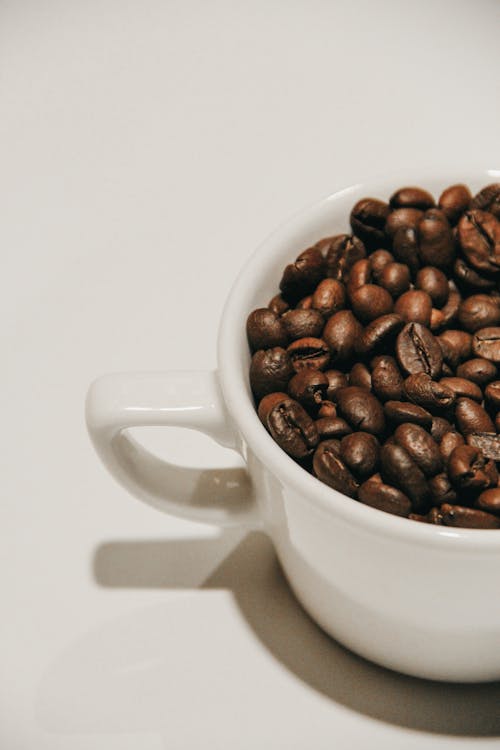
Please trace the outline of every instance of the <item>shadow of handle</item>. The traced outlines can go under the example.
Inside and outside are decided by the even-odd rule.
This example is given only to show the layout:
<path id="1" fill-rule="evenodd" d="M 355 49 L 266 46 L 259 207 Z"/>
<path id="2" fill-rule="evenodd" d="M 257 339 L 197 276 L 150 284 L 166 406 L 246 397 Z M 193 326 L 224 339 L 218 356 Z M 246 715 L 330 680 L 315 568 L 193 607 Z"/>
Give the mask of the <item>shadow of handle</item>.
<path id="1" fill-rule="evenodd" d="M 133 494 L 159 510 L 191 520 L 206 522 L 222 526 L 237 525 L 258 528 L 260 523 L 248 473 L 242 469 L 199 470 L 182 468 L 161 460 L 149 452 L 129 434 L 129 428 L 149 426 L 174 426 L 197 430 L 210 436 L 223 446 L 235 449 L 235 437 L 226 412 L 215 372 L 181 372 L 112 374 L 102 376 L 91 385 L 86 398 L 86 418 L 88 430 L 97 453 L 114 478 Z"/>

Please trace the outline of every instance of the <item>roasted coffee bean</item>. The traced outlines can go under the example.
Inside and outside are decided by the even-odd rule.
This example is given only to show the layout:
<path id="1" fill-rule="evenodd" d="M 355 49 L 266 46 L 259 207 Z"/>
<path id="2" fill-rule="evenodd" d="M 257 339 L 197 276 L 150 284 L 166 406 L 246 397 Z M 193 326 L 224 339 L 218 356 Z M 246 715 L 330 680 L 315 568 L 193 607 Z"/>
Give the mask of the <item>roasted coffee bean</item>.
<path id="1" fill-rule="evenodd" d="M 403 387 L 406 397 L 412 402 L 432 412 L 448 409 L 452 406 L 455 400 L 455 394 L 451 389 L 440 383 L 434 381 L 430 376 L 425 373 L 420 372 L 409 376 L 405 379 Z"/>
<path id="2" fill-rule="evenodd" d="M 330 317 L 325 326 L 323 333 L 323 338 L 329 347 L 332 363 L 345 363 L 349 361 L 353 355 L 355 350 L 356 342 L 360 340 L 362 335 L 362 328 L 359 322 L 350 310 L 342 310 Z"/>
<path id="3" fill-rule="evenodd" d="M 462 330 L 449 329 L 440 334 L 437 339 L 441 349 L 445 362 L 455 369 L 461 361 L 468 359 L 471 355 L 472 351 L 472 335 Z"/>
<path id="4" fill-rule="evenodd" d="M 467 490 L 480 491 L 495 486 L 498 480 L 498 473 L 493 461 L 484 457 L 479 449 L 468 445 L 463 445 L 455 448 L 448 458 L 447 471 L 451 481 L 459 490 Z"/>
<path id="5" fill-rule="evenodd" d="M 431 208 L 435 205 L 432 195 L 427 191 L 418 187 L 403 187 L 396 191 L 390 198 L 389 204 L 393 208 L 397 208 L 410 207 L 425 210 Z"/>
<path id="6" fill-rule="evenodd" d="M 455 256 L 455 248 L 454 241 L 450 225 L 444 213 L 438 209 L 430 208 L 424 215 L 419 223 L 417 232 L 418 240 L 418 252 L 420 260 L 423 265 L 432 265 L 442 269 L 448 267 L 453 263 Z"/>
<path id="7" fill-rule="evenodd" d="M 293 376 L 288 385 L 288 391 L 291 397 L 303 405 L 307 410 L 316 412 L 319 408 L 321 404 L 326 398 L 329 381 L 327 377 L 320 371 L 312 368 L 303 368 Z"/>
<path id="8" fill-rule="evenodd" d="M 367 284 L 355 290 L 351 295 L 351 303 L 352 309 L 356 317 L 363 322 L 368 323 L 375 319 L 392 312 L 393 306 L 393 301 L 389 292 L 380 286 L 372 284 Z"/>
<path id="9" fill-rule="evenodd" d="M 372 390 L 371 374 L 370 371 L 366 365 L 362 363 L 355 363 L 351 369 L 349 376 L 349 384 L 353 386 L 358 386 L 370 391 Z"/>
<path id="10" fill-rule="evenodd" d="M 468 188 L 462 184 L 456 184 L 445 189 L 439 198 L 438 205 L 446 216 L 451 225 L 455 225 L 463 212 L 469 207 L 472 197 Z"/>
<path id="11" fill-rule="evenodd" d="M 350 221 L 353 233 L 360 238 L 368 249 L 382 248 L 387 246 L 388 240 L 384 230 L 385 224 L 390 211 L 388 204 L 376 199 L 368 198 L 364 198 L 356 203 L 351 212 Z"/>
<path id="12" fill-rule="evenodd" d="M 486 327 L 475 332 L 472 341 L 472 352 L 478 357 L 480 357 L 496 363 L 500 362 L 500 327 Z"/>
<path id="13" fill-rule="evenodd" d="M 457 289 L 449 281 L 449 291 L 448 300 L 445 305 L 441 308 L 442 320 L 442 325 L 447 326 L 451 325 L 457 319 L 459 307 L 461 300 L 461 296 Z"/>
<path id="14" fill-rule="evenodd" d="M 339 388 L 344 387 L 348 385 L 348 379 L 347 375 L 339 370 L 332 369 L 330 370 L 326 370 L 324 373 L 328 380 L 327 398 L 330 400 L 333 400 L 336 392 Z"/>
<path id="15" fill-rule="evenodd" d="M 313 456 L 313 469 L 317 478 L 334 489 L 350 497 L 355 498 L 359 485 L 344 463 L 339 456 L 337 441 L 326 440 L 320 443 Z"/>
<path id="16" fill-rule="evenodd" d="M 443 525 L 443 521 L 441 509 L 437 507 L 433 507 L 428 513 L 426 517 L 428 523 L 436 525 Z"/>
<path id="17" fill-rule="evenodd" d="M 267 308 L 261 308 L 253 311 L 248 317 L 246 327 L 248 340 L 252 351 L 263 349 L 268 349 L 274 347 L 286 347 L 288 339 L 286 332 L 281 319 L 276 313 Z"/>
<path id="18" fill-rule="evenodd" d="M 495 427 L 498 433 L 500 433 L 500 412 L 498 412 L 495 417 L 494 423 L 495 421 Z"/>
<path id="19" fill-rule="evenodd" d="M 288 354 L 283 348 L 276 347 L 268 350 L 260 350 L 255 353 L 252 358 L 250 368 L 250 382 L 251 388 L 256 398 L 260 399 L 266 394 L 278 391 L 286 391 L 288 382 L 295 372 L 290 358 Z"/>
<path id="20" fill-rule="evenodd" d="M 410 272 L 407 265 L 395 262 L 391 262 L 384 266 L 377 279 L 380 286 L 387 290 L 393 298 L 398 297 L 410 288 Z"/>
<path id="21" fill-rule="evenodd" d="M 445 274 L 438 268 L 431 266 L 426 266 L 418 271 L 415 281 L 416 288 L 428 294 L 434 307 L 439 308 L 443 307 L 448 300 L 449 292 L 448 280 Z"/>
<path id="22" fill-rule="evenodd" d="M 355 343 L 355 348 L 358 353 L 364 355 L 371 355 L 381 351 L 392 344 L 394 339 L 404 326 L 404 322 L 400 315 L 392 313 L 379 317 L 368 324 Z"/>
<path id="23" fill-rule="evenodd" d="M 399 297 L 394 306 L 394 312 L 398 314 L 404 319 L 406 323 L 418 323 L 429 328 L 432 308 L 432 301 L 429 295 L 423 291 L 415 289 L 406 292 Z"/>
<path id="24" fill-rule="evenodd" d="M 306 337 L 295 341 L 287 347 L 287 351 L 291 359 L 293 368 L 297 372 L 304 367 L 308 367 L 323 370 L 326 368 L 330 360 L 330 354 L 329 349 L 324 340 L 312 337 Z"/>
<path id="25" fill-rule="evenodd" d="M 301 299 L 296 305 L 296 309 L 304 310 L 308 310 L 312 309 L 312 295 L 307 295 L 307 296 Z"/>
<path id="26" fill-rule="evenodd" d="M 410 513 L 408 516 L 409 519 L 415 521 L 425 523 L 430 523 L 426 515 L 424 515 L 416 513 Z"/>
<path id="27" fill-rule="evenodd" d="M 333 439 L 333 438 L 338 439 L 350 434 L 353 431 L 349 424 L 343 419 L 339 417 L 321 417 L 315 421 L 320 440 Z"/>
<path id="28" fill-rule="evenodd" d="M 371 362 L 372 371 L 371 376 L 371 387 L 377 397 L 382 401 L 401 399 L 403 394 L 403 378 L 395 359 L 388 355 L 381 355 L 374 358 Z"/>
<path id="29" fill-rule="evenodd" d="M 282 298 L 281 294 L 277 294 L 272 298 L 268 304 L 268 308 L 280 316 L 289 309 L 289 304 Z"/>
<path id="30" fill-rule="evenodd" d="M 369 258 L 363 258 L 355 263 L 352 267 L 350 271 L 347 283 L 347 291 L 350 298 L 354 292 L 361 287 L 372 282 L 373 281 L 371 264 Z"/>
<path id="31" fill-rule="evenodd" d="M 324 320 L 321 314 L 318 310 L 308 309 L 291 309 L 283 314 L 281 318 L 282 325 L 290 341 L 308 337 L 319 337 L 324 327 Z"/>
<path id="32" fill-rule="evenodd" d="M 431 435 L 436 442 L 440 444 L 445 434 L 454 430 L 453 426 L 448 420 L 443 417 L 439 416 L 433 416 L 432 420 L 431 429 Z"/>
<path id="33" fill-rule="evenodd" d="M 415 208 L 408 207 L 406 208 L 399 208 L 391 211 L 387 219 L 385 227 L 385 232 L 389 237 L 393 238 L 397 230 L 401 228 L 411 228 L 416 229 L 420 220 L 423 215 L 423 211 Z"/>
<path id="34" fill-rule="evenodd" d="M 458 319 L 463 328 L 470 332 L 474 332 L 482 328 L 494 326 L 500 324 L 500 300 L 491 297 L 485 294 L 476 294 L 463 299 L 460 305 L 458 315 Z"/>
<path id="35" fill-rule="evenodd" d="M 457 285 L 461 287 L 464 293 L 478 292 L 491 290 L 495 287 L 496 281 L 495 277 L 490 274 L 487 276 L 482 275 L 472 268 L 461 258 L 456 258 L 453 268 L 453 275 Z"/>
<path id="36" fill-rule="evenodd" d="M 385 419 L 382 405 L 374 395 L 363 388 L 353 386 L 349 386 L 338 390 L 335 397 L 339 414 L 347 420 L 353 429 L 371 433 L 375 435 L 380 435 L 385 430 Z"/>
<path id="37" fill-rule="evenodd" d="M 467 361 L 458 366 L 457 371 L 457 376 L 468 379 L 481 387 L 485 385 L 496 377 L 498 372 L 496 366 L 491 362 L 482 358 L 475 358 Z"/>
<path id="38" fill-rule="evenodd" d="M 344 462 L 356 477 L 361 478 L 365 478 L 372 475 L 376 470 L 379 460 L 380 446 L 378 441 L 373 435 L 366 432 L 355 432 L 341 439 L 341 456 Z"/>
<path id="39" fill-rule="evenodd" d="M 378 280 L 379 277 L 385 266 L 394 261 L 394 256 L 388 250 L 384 249 L 378 249 L 371 253 L 369 257 L 370 264 L 374 278 Z"/>
<path id="40" fill-rule="evenodd" d="M 500 218 L 499 212 L 500 206 L 500 183 L 496 183 L 487 186 L 480 190 L 474 197 L 471 203 L 471 208 L 491 212 L 498 218 Z"/>
<path id="41" fill-rule="evenodd" d="M 405 423 L 398 426 L 394 433 L 394 438 L 397 444 L 403 448 L 427 477 L 433 476 L 441 471 L 443 467 L 441 454 L 438 445 L 427 431 L 422 427 L 413 423 Z"/>
<path id="42" fill-rule="evenodd" d="M 453 450 L 457 447 L 465 444 L 463 436 L 459 433 L 455 431 L 449 431 L 444 434 L 439 444 L 440 452 L 443 459 L 447 461 Z"/>
<path id="43" fill-rule="evenodd" d="M 408 265 L 412 274 L 416 273 L 420 267 L 420 263 L 418 255 L 418 247 L 417 230 L 412 227 L 400 227 L 395 233 L 393 237 L 392 250 L 396 259 L 402 263 Z"/>
<path id="44" fill-rule="evenodd" d="M 311 454 L 318 443 L 318 435 L 315 423 L 299 403 L 290 398 L 277 403 L 270 411 L 266 420 L 266 425 L 272 437 L 284 451 L 294 459 L 302 459 Z"/>
<path id="45" fill-rule="evenodd" d="M 359 260 L 366 256 L 366 250 L 364 244 L 358 237 L 354 237 L 346 234 L 342 234 L 328 239 L 327 243 L 322 245 L 320 249 L 325 254 L 326 264 L 326 275 L 331 278 L 345 282 L 353 265 Z"/>
<path id="46" fill-rule="evenodd" d="M 261 399 L 258 405 L 258 415 L 261 422 L 267 427 L 267 419 L 272 409 L 275 406 L 283 402 L 288 401 L 290 397 L 287 393 L 279 392 L 275 392 L 268 394 Z"/>
<path id="47" fill-rule="evenodd" d="M 486 490 L 480 494 L 475 503 L 476 508 L 500 517 L 500 488 L 495 488 Z"/>
<path id="48" fill-rule="evenodd" d="M 477 209 L 466 211 L 458 223 L 458 240 L 462 251 L 469 265 L 479 272 L 496 273 L 500 272 L 500 222 L 490 213 Z"/>
<path id="49" fill-rule="evenodd" d="M 452 390 L 456 397 L 467 397 L 481 403 L 483 399 L 482 390 L 474 383 L 461 377 L 445 377 L 440 379 L 439 384 Z"/>
<path id="50" fill-rule="evenodd" d="M 468 398 L 458 398 L 456 402 L 455 413 L 455 418 L 459 429 L 462 433 L 465 436 L 471 433 L 484 432 L 496 432 L 493 423 L 486 411 L 481 405 Z"/>
<path id="51" fill-rule="evenodd" d="M 412 507 L 410 499 L 400 490 L 390 485 L 371 477 L 360 486 L 358 492 L 358 500 L 364 504 L 382 511 L 403 517 L 408 517 Z"/>
<path id="52" fill-rule="evenodd" d="M 485 397 L 488 403 L 500 410 L 500 381 L 498 380 L 490 383 L 486 386 L 485 391 Z"/>
<path id="53" fill-rule="evenodd" d="M 423 372 L 433 377 L 438 377 L 441 372 L 443 358 L 440 346 L 436 339 L 426 327 L 418 323 L 408 323 L 398 335 L 396 343 L 396 353 L 399 364 L 406 373 L 411 374 Z"/>
<path id="54" fill-rule="evenodd" d="M 427 483 L 423 473 L 404 448 L 396 444 L 385 443 L 380 452 L 381 474 L 384 481 L 402 490 L 411 500 L 413 509 L 418 511 L 425 507 L 430 495 Z"/>
<path id="55" fill-rule="evenodd" d="M 445 473 L 440 473 L 429 479 L 428 484 L 432 501 L 436 505 L 440 505 L 444 503 L 455 503 L 457 500 L 457 494 L 450 482 L 448 475 Z"/>
<path id="56" fill-rule="evenodd" d="M 443 326 L 444 317 L 441 311 L 435 308 L 432 308 L 431 313 L 430 322 L 429 326 L 432 333 L 439 331 Z"/>
<path id="57" fill-rule="evenodd" d="M 489 513 L 479 510 L 461 506 L 445 504 L 441 508 L 441 512 L 444 525 L 448 526 L 465 528 L 486 529 L 496 529 L 500 528 L 500 519 Z"/>
<path id="58" fill-rule="evenodd" d="M 326 318 L 345 307 L 346 299 L 346 291 L 343 283 L 335 279 L 328 278 L 322 280 L 317 286 L 312 298 L 312 307 L 320 312 Z"/>
<path id="59" fill-rule="evenodd" d="M 323 276 L 325 268 L 325 264 L 323 256 L 318 248 L 312 247 L 300 253 L 295 262 L 290 264 L 285 269 L 280 284 L 280 290 L 283 297 L 287 302 L 292 303 L 296 302 L 306 295 L 312 292 L 320 281 Z"/>
<path id="60" fill-rule="evenodd" d="M 394 400 L 389 400 L 384 405 L 384 413 L 388 420 L 396 424 L 411 423 L 419 425 L 423 427 L 430 428 L 432 424 L 432 415 L 426 410 L 418 405 L 406 402 Z"/>
<path id="61" fill-rule="evenodd" d="M 330 400 L 324 400 L 321 404 L 318 410 L 318 418 L 333 417 L 337 417 L 337 413 L 335 405 Z"/>
<path id="62" fill-rule="evenodd" d="M 500 461 L 500 436 L 495 432 L 477 432 L 468 434 L 466 438 L 467 444 L 479 449 L 486 458 L 492 459 L 495 461 Z"/>

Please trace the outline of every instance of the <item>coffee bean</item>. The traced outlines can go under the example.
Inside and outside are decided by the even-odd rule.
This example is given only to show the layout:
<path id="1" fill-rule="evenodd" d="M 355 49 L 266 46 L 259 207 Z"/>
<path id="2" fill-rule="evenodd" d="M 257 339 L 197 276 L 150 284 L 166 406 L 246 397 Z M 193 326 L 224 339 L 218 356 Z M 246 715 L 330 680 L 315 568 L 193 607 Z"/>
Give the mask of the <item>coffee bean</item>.
<path id="1" fill-rule="evenodd" d="M 478 491 L 495 486 L 498 479 L 498 474 L 494 462 L 490 459 L 486 459 L 482 454 L 480 450 L 472 446 L 466 445 L 455 447 L 448 459 L 447 471 L 451 481 L 459 490 L 469 490 Z"/>
<path id="2" fill-rule="evenodd" d="M 500 218 L 498 211 L 500 207 L 500 183 L 495 183 L 487 186 L 482 189 L 476 194 L 471 203 L 471 208 L 491 212 L 498 218 Z"/>
<path id="3" fill-rule="evenodd" d="M 323 275 L 325 268 L 325 263 L 322 254 L 318 248 L 312 247 L 300 253 L 295 262 L 290 264 L 285 269 L 280 284 L 280 290 L 283 297 L 287 302 L 291 303 L 296 302 L 306 295 L 312 292 L 320 281 Z"/>
<path id="4" fill-rule="evenodd" d="M 346 281 L 350 270 L 355 263 L 366 256 L 366 250 L 364 244 L 358 237 L 354 237 L 346 234 L 342 234 L 328 239 L 327 243 L 320 248 L 325 255 L 326 265 L 326 275 L 331 278 L 341 281 Z"/>
<path id="5" fill-rule="evenodd" d="M 442 318 L 442 326 L 450 326 L 457 319 L 459 307 L 461 300 L 461 294 L 452 286 L 452 282 L 449 282 L 449 294 L 447 303 L 441 308 Z"/>
<path id="6" fill-rule="evenodd" d="M 304 310 L 308 310 L 312 309 L 312 295 L 307 295 L 307 296 L 301 299 L 296 305 L 296 309 Z"/>
<path id="7" fill-rule="evenodd" d="M 364 198 L 357 202 L 351 211 L 350 220 L 353 233 L 360 238 L 368 249 L 373 249 L 386 247 L 388 243 L 388 239 L 385 234 L 384 227 L 390 211 L 388 204 L 376 199 L 368 198 Z"/>
<path id="8" fill-rule="evenodd" d="M 366 323 L 387 314 L 391 313 L 393 308 L 393 301 L 391 296 L 388 291 L 377 285 L 369 284 L 360 287 L 353 292 L 351 296 L 351 303 L 353 312 L 358 319 Z"/>
<path id="9" fill-rule="evenodd" d="M 494 423 L 495 421 L 495 427 L 498 433 L 500 433 L 500 412 L 498 412 L 495 417 Z"/>
<path id="10" fill-rule="evenodd" d="M 337 417 L 337 413 L 335 405 L 330 400 L 324 400 L 321 404 L 318 410 L 318 418 L 333 417 Z"/>
<path id="11" fill-rule="evenodd" d="M 341 281 L 327 278 L 322 280 L 317 286 L 312 298 L 312 307 L 320 312 L 326 318 L 345 307 L 346 299 L 346 293 L 344 285 Z"/>
<path id="12" fill-rule="evenodd" d="M 400 315 L 393 314 L 384 315 L 374 320 L 366 326 L 360 337 L 356 339 L 355 346 L 357 353 L 364 355 L 372 355 L 391 345 L 394 339 L 404 326 L 404 322 Z"/>
<path id="13" fill-rule="evenodd" d="M 488 403 L 500 410 L 500 381 L 497 380 L 490 383 L 486 386 L 485 391 L 485 397 Z"/>
<path id="14" fill-rule="evenodd" d="M 332 363 L 344 363 L 349 361 L 354 353 L 356 342 L 361 339 L 362 332 L 362 328 L 359 322 L 350 310 L 342 310 L 330 317 L 325 326 L 323 333 L 323 338 L 330 350 L 331 360 Z"/>
<path id="15" fill-rule="evenodd" d="M 396 191 L 391 197 L 389 203 L 392 208 L 397 208 L 410 207 L 425 210 L 431 208 L 435 205 L 432 195 L 428 192 L 418 187 L 403 187 Z"/>
<path id="16" fill-rule="evenodd" d="M 405 423 L 398 426 L 394 433 L 394 439 L 398 445 L 405 449 L 408 454 L 426 476 L 430 477 L 442 471 L 442 459 L 438 444 L 434 440 L 428 432 L 422 427 L 416 424 L 410 423 Z"/>
<path id="17" fill-rule="evenodd" d="M 396 343 L 396 353 L 399 364 L 406 373 L 411 374 L 423 372 L 433 377 L 438 377 L 441 372 L 443 360 L 441 349 L 436 339 L 426 327 L 418 323 L 408 323 L 398 335 Z"/>
<path id="18" fill-rule="evenodd" d="M 289 309 L 289 304 L 282 298 L 281 294 L 277 294 L 272 298 L 268 304 L 268 308 L 274 312 L 279 316 L 280 316 Z"/>
<path id="19" fill-rule="evenodd" d="M 341 456 L 345 464 L 356 477 L 361 478 L 365 478 L 373 474 L 378 466 L 380 447 L 378 441 L 373 435 L 366 432 L 354 432 L 341 440 Z"/>
<path id="20" fill-rule="evenodd" d="M 320 443 L 313 456 L 313 469 L 317 478 L 334 489 L 350 497 L 355 498 L 359 486 L 355 479 L 339 456 L 337 441 L 326 440 Z"/>
<path id="21" fill-rule="evenodd" d="M 270 411 L 266 420 L 266 425 L 272 437 L 284 451 L 294 459 L 301 459 L 311 454 L 318 443 L 318 434 L 314 422 L 301 405 L 290 398 L 277 403 Z"/>
<path id="22" fill-rule="evenodd" d="M 459 430 L 465 435 L 478 432 L 496 432 L 493 423 L 484 408 L 479 404 L 468 398 L 458 398 L 456 402 L 455 417 Z"/>
<path id="23" fill-rule="evenodd" d="M 432 208 L 426 211 L 419 223 L 417 232 L 418 240 L 418 252 L 420 260 L 423 265 L 432 265 L 442 269 L 448 267 L 453 263 L 455 256 L 455 252 L 454 241 L 450 225 L 444 213 L 438 209 Z"/>
<path id="24" fill-rule="evenodd" d="M 267 419 L 272 409 L 275 406 L 283 402 L 288 401 L 290 397 L 287 393 L 279 392 L 272 392 L 263 397 L 258 404 L 258 415 L 261 422 L 266 426 L 267 424 Z"/>
<path id="25" fill-rule="evenodd" d="M 352 267 L 350 271 L 347 283 L 347 293 L 350 298 L 354 292 L 361 287 L 372 282 L 372 269 L 370 261 L 368 258 L 363 258 L 355 263 Z"/>
<path id="26" fill-rule="evenodd" d="M 408 266 L 412 274 L 416 273 L 420 267 L 420 263 L 418 255 L 418 247 L 417 230 L 412 227 L 401 227 L 395 231 L 393 239 L 392 250 L 396 259 L 402 263 Z"/>
<path id="27" fill-rule="evenodd" d="M 266 394 L 278 391 L 286 391 L 288 382 L 293 375 L 294 371 L 290 357 L 284 349 L 279 347 L 266 350 L 260 350 L 255 353 L 252 358 L 250 368 L 250 382 L 251 388 L 256 398 L 260 399 Z"/>
<path id="28" fill-rule="evenodd" d="M 410 499 L 400 490 L 390 485 L 386 484 L 371 477 L 360 486 L 358 492 L 358 500 L 364 504 L 382 511 L 403 517 L 408 517 L 412 507 Z"/>
<path id="29" fill-rule="evenodd" d="M 469 265 L 479 272 L 496 273 L 500 272 L 500 224 L 496 217 L 489 213 L 478 209 L 473 209 L 465 213 L 461 218 L 458 224 L 458 240 L 462 251 Z"/>
<path id="30" fill-rule="evenodd" d="M 349 376 L 349 383 L 350 385 L 364 388 L 369 391 L 372 391 L 371 375 L 370 371 L 366 365 L 362 363 L 355 363 L 351 369 Z"/>
<path id="31" fill-rule="evenodd" d="M 415 208 L 407 207 L 409 208 L 399 208 L 391 211 L 387 219 L 385 226 L 385 232 L 389 237 L 393 238 L 398 229 L 403 228 L 409 228 L 416 229 L 420 220 L 423 215 L 423 211 Z"/>
<path id="32" fill-rule="evenodd" d="M 337 391 L 336 396 L 338 410 L 341 416 L 345 418 L 354 429 L 378 435 L 384 432 L 385 426 L 385 421 L 384 412 L 382 406 L 376 397 L 371 393 L 362 388 L 354 386 L 348 386 Z"/>
<path id="33" fill-rule="evenodd" d="M 411 500 L 413 509 L 420 511 L 425 505 L 429 498 L 429 489 L 423 473 L 404 448 L 396 444 L 385 443 L 381 450 L 380 456 L 382 477 L 386 483 L 395 486 L 404 492 Z"/>
<path id="34" fill-rule="evenodd" d="M 369 257 L 370 264 L 374 278 L 378 281 L 379 277 L 383 270 L 389 263 L 394 262 L 394 256 L 388 250 L 384 249 L 378 249 L 371 253 Z"/>
<path id="35" fill-rule="evenodd" d="M 481 403 L 483 399 L 483 395 L 481 389 L 474 383 L 461 377 L 445 377 L 440 379 L 439 384 L 448 388 L 454 393 L 456 397 L 466 397 L 478 402 Z"/>
<path id="36" fill-rule="evenodd" d="M 330 354 L 329 349 L 324 340 L 312 337 L 307 337 L 296 340 L 288 346 L 287 351 L 290 357 L 294 370 L 297 372 L 303 368 L 308 367 L 323 370 L 326 368 L 330 360 Z"/>
<path id="37" fill-rule="evenodd" d="M 496 529 L 500 528 L 500 520 L 493 515 L 480 510 L 454 505 L 445 504 L 441 507 L 441 511 L 444 525 L 448 526 L 465 528 L 486 529 Z"/>
<path id="38" fill-rule="evenodd" d="M 410 271 L 407 265 L 395 262 L 391 262 L 384 266 L 378 278 L 378 283 L 391 294 L 393 298 L 398 297 L 410 288 Z"/>
<path id="39" fill-rule="evenodd" d="M 459 433 L 455 431 L 449 431 L 444 434 L 439 444 L 440 452 L 443 459 L 447 461 L 453 450 L 457 447 L 465 444 L 463 436 Z"/>
<path id="40" fill-rule="evenodd" d="M 446 503 L 455 503 L 457 500 L 457 494 L 450 482 L 448 475 L 443 472 L 429 479 L 428 484 L 432 501 L 437 506 Z"/>
<path id="41" fill-rule="evenodd" d="M 495 488 L 486 490 L 480 494 L 475 503 L 477 509 L 499 516 L 500 514 L 500 488 Z"/>
<path id="42" fill-rule="evenodd" d="M 253 311 L 248 317 L 246 327 L 248 340 L 252 350 L 267 349 L 274 347 L 283 347 L 287 345 L 287 335 L 281 319 L 276 313 L 267 308 L 261 308 Z"/>
<path id="43" fill-rule="evenodd" d="M 353 431 L 349 424 L 343 419 L 339 417 L 322 417 L 317 419 L 315 423 L 321 441 L 334 438 L 338 439 L 350 434 Z"/>
<path id="44" fill-rule="evenodd" d="M 431 435 L 436 442 L 440 444 L 445 434 L 454 430 L 453 426 L 448 420 L 441 416 L 433 416 L 432 420 L 431 429 Z"/>
<path id="45" fill-rule="evenodd" d="M 439 308 L 445 305 L 448 299 L 449 293 L 448 279 L 444 273 L 438 268 L 431 266 L 426 266 L 418 271 L 415 281 L 416 288 L 428 294 L 431 299 L 433 306 Z"/>
<path id="46" fill-rule="evenodd" d="M 467 361 L 458 366 L 457 371 L 457 376 L 468 379 L 481 387 L 494 379 L 497 375 L 497 367 L 491 362 L 482 358 L 475 358 Z"/>
<path id="47" fill-rule="evenodd" d="M 479 449 L 486 458 L 492 459 L 495 461 L 500 461 L 500 436 L 495 432 L 475 432 L 467 435 L 466 440 L 467 444 Z"/>
<path id="48" fill-rule="evenodd" d="M 455 394 L 451 389 L 433 380 L 430 376 L 421 372 L 407 377 L 404 382 L 404 392 L 407 398 L 412 402 L 434 413 L 451 407 L 455 400 Z"/>
<path id="49" fill-rule="evenodd" d="M 322 401 L 326 399 L 329 380 L 321 371 L 311 368 L 303 368 L 293 376 L 288 385 L 288 391 L 291 397 L 303 406 L 310 411 L 316 412 L 319 408 Z"/>
<path id="50" fill-rule="evenodd" d="M 473 292 L 478 292 L 491 290 L 495 287 L 496 281 L 495 276 L 490 273 L 487 277 L 472 268 L 461 258 L 457 258 L 454 263 L 453 270 L 453 275 L 457 285 L 461 287 L 466 294 Z"/>
<path id="51" fill-rule="evenodd" d="M 319 337 L 324 327 L 324 321 L 322 315 L 318 310 L 308 309 L 291 309 L 283 314 L 281 319 L 282 325 L 290 341 L 308 337 Z"/>
<path id="52" fill-rule="evenodd" d="M 417 424 L 430 429 L 432 423 L 432 416 L 429 411 L 415 404 L 399 401 L 389 400 L 384 405 L 384 413 L 388 420 L 396 424 L 409 423 Z"/>
<path id="53" fill-rule="evenodd" d="M 401 399 L 403 392 L 403 378 L 397 364 L 396 360 L 392 357 L 388 355 L 381 355 L 373 359 L 371 363 L 372 370 L 371 377 L 371 386 L 376 396 L 382 401 Z"/>
<path id="54" fill-rule="evenodd" d="M 448 329 L 437 337 L 445 362 L 455 369 L 461 361 L 466 360 L 471 356 L 472 350 L 472 335 L 464 331 L 452 329 Z"/>
<path id="55" fill-rule="evenodd" d="M 475 355 L 493 362 L 500 362 L 500 327 L 486 327 L 475 332 L 472 341 L 472 350 Z"/>
<path id="56" fill-rule="evenodd" d="M 428 523 L 436 525 L 443 525 L 443 520 L 441 510 L 437 507 L 433 507 L 428 513 L 426 517 Z"/>
<path id="57" fill-rule="evenodd" d="M 439 331 L 443 326 L 444 317 L 441 311 L 432 307 L 429 327 L 432 333 Z"/>
<path id="58" fill-rule="evenodd" d="M 476 294 L 463 299 L 460 305 L 458 315 L 458 319 L 461 325 L 469 332 L 474 332 L 482 328 L 494 326 L 500 324 L 500 301 L 485 294 Z"/>
<path id="59" fill-rule="evenodd" d="M 457 184 L 451 186 L 444 190 L 439 199 L 438 204 L 439 208 L 443 211 L 451 225 L 455 225 L 463 212 L 469 207 L 472 197 L 468 188 L 462 184 Z"/>
<path id="60" fill-rule="evenodd" d="M 432 308 L 432 301 L 430 297 L 425 291 L 415 290 L 408 291 L 401 295 L 394 305 L 394 311 L 402 317 L 406 323 L 417 323 L 428 327 L 430 323 L 431 312 Z"/>
<path id="61" fill-rule="evenodd" d="M 330 400 L 333 400 L 336 392 L 339 388 L 344 387 L 348 385 L 348 379 L 347 375 L 339 370 L 332 369 L 330 370 L 326 370 L 324 373 L 328 380 L 327 398 Z"/>

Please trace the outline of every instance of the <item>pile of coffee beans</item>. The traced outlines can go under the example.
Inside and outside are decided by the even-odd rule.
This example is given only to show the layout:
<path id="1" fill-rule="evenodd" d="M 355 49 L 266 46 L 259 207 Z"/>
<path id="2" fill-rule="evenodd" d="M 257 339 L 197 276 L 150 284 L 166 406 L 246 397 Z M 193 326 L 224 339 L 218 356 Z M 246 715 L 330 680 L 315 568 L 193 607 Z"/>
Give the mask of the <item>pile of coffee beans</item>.
<path id="1" fill-rule="evenodd" d="M 246 323 L 251 354 L 250 381 L 260 419 L 277 444 L 292 458 L 321 481 L 360 502 L 389 513 L 432 524 L 485 529 L 500 529 L 500 277 L 500 184 L 486 185 L 474 198 L 466 185 L 456 184 L 444 190 L 438 200 L 419 186 L 397 189 L 388 201 L 365 197 L 353 206 L 350 216 L 351 233 L 327 237 L 301 252 L 284 270 L 277 295 L 264 307 L 251 312 Z"/>

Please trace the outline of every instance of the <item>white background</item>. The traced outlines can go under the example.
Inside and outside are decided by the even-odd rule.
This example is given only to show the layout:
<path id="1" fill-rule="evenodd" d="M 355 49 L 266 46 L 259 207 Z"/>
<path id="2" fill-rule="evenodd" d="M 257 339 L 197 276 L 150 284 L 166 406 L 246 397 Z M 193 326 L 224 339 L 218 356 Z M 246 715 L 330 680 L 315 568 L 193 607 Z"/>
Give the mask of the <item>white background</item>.
<path id="1" fill-rule="evenodd" d="M 295 210 L 334 189 L 388 170 L 451 164 L 500 169 L 499 4 L 493 0 L 424 2 L 223 2 L 139 0 L 1 0 L 0 5 L 0 314 L 2 338 L 0 560 L 0 750 L 98 750 L 338 748 L 500 748 L 500 686 L 444 686 L 397 676 L 355 658 L 322 634 L 300 610 L 282 577 L 266 537 L 214 529 L 162 516 L 131 498 L 107 476 L 90 447 L 83 422 L 83 403 L 88 382 L 106 370 L 214 369 L 217 326 L 224 299 L 240 266 L 265 235 Z M 164 433 L 155 445 L 185 465 L 235 465 L 235 457 L 194 434 Z"/>

